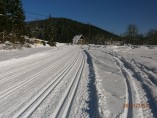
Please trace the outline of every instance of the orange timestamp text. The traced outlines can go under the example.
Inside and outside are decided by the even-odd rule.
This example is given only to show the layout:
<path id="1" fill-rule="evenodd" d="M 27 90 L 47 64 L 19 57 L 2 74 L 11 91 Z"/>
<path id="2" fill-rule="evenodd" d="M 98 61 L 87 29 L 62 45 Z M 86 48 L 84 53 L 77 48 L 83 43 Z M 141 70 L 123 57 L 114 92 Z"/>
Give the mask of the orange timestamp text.
<path id="1" fill-rule="evenodd" d="M 149 104 L 145 103 L 143 104 L 139 103 L 141 104 L 135 103 L 137 104 L 124 104 L 123 107 L 126 108 L 149 108 Z"/>

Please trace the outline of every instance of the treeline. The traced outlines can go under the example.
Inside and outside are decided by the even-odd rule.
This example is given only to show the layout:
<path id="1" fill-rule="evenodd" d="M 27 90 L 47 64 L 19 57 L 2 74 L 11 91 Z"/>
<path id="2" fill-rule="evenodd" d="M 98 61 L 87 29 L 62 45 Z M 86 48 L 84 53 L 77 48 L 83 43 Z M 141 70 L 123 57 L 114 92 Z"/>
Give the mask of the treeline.
<path id="1" fill-rule="evenodd" d="M 27 35 L 30 37 L 34 37 L 49 41 L 55 42 L 70 43 L 71 43 L 74 36 L 82 34 L 85 38 L 86 39 L 86 43 L 103 44 L 105 44 L 105 41 L 112 39 L 110 38 L 117 40 L 119 37 L 107 31 L 101 29 L 90 24 L 86 24 L 82 23 L 72 20 L 65 18 L 52 18 L 51 15 L 48 19 L 44 20 L 37 20 L 29 22 L 28 21 L 26 27 Z"/>
<path id="2" fill-rule="evenodd" d="M 0 42 L 4 43 L 5 41 L 9 41 L 15 43 L 22 43 L 24 42 L 25 28 L 25 17 L 22 5 L 22 1 L 20 0 L 0 0 Z"/>
<path id="3" fill-rule="evenodd" d="M 37 38 L 42 39 L 48 41 L 50 45 L 54 46 L 54 42 L 71 43 L 72 43 L 73 36 L 82 34 L 85 38 L 86 39 L 86 43 L 99 44 L 103 45 L 104 44 L 119 44 L 117 45 L 126 44 L 134 44 L 141 45 L 145 44 L 150 45 L 157 45 L 157 30 L 153 29 L 144 35 L 137 32 L 139 32 L 137 27 L 135 24 L 131 24 L 127 27 L 127 31 L 120 36 L 118 36 L 112 33 L 92 25 L 90 23 L 84 24 L 86 23 L 81 23 L 76 21 L 65 18 L 54 18 L 50 16 L 47 19 L 43 20 L 37 20 L 29 22 L 25 22 L 25 16 L 24 11 L 22 5 L 22 0 L 0 0 L 0 43 L 4 43 L 5 41 L 9 41 L 13 43 L 24 43 L 25 41 L 24 36 L 28 36 L 31 38 Z"/>
<path id="4" fill-rule="evenodd" d="M 110 32 L 103 30 L 102 29 L 92 25 L 79 22 L 70 19 L 64 18 L 52 18 L 50 15 L 49 18 L 44 20 L 37 20 L 29 22 L 26 23 L 26 27 L 27 35 L 30 37 L 34 37 L 49 41 L 54 42 L 60 42 L 67 43 L 71 43 L 74 36 L 77 35 L 81 34 L 85 37 L 86 41 L 86 43 L 99 44 L 103 45 L 106 44 L 114 44 L 121 45 L 125 44 L 142 45 L 157 45 L 157 30 L 152 29 L 147 33 L 143 35 L 144 34 L 139 34 L 138 28 L 135 24 L 131 24 L 128 26 L 126 32 L 122 34 L 124 35 L 118 36 Z"/>
<path id="5" fill-rule="evenodd" d="M 143 34 L 139 34 L 139 31 L 137 25 L 133 24 L 130 24 L 127 28 L 126 34 L 125 32 L 122 36 L 121 36 L 125 44 L 141 45 L 157 45 L 157 30 L 153 29 L 149 30 L 147 33 Z"/>
<path id="6" fill-rule="evenodd" d="M 47 19 L 43 20 L 37 20 L 29 22 L 25 22 L 25 16 L 22 4 L 22 0 L 0 0 L 0 43 L 4 43 L 5 41 L 9 41 L 13 43 L 24 43 L 25 41 L 24 36 L 28 36 L 31 38 L 37 38 L 49 41 L 50 45 L 54 45 L 54 42 L 71 43 L 72 43 L 73 36 L 83 34 L 86 39 L 86 43 L 103 44 L 105 44 L 105 41 L 112 39 L 116 39 L 119 37 L 107 31 L 101 29 L 90 24 L 86 24 L 64 18 L 52 18 L 50 15 Z"/>

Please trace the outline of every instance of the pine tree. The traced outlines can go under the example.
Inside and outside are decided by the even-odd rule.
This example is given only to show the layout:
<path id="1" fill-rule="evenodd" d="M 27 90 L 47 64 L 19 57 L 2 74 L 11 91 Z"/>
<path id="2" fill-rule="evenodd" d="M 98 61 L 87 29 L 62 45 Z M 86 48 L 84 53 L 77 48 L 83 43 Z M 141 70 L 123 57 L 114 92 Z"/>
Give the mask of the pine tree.
<path id="1" fill-rule="evenodd" d="M 3 32 L 5 27 L 4 27 L 3 23 L 4 24 L 6 20 L 5 21 L 6 9 L 5 0 L 1 0 L 0 3 L 0 32 Z"/>
<path id="2" fill-rule="evenodd" d="M 7 9 L 5 8 L 7 8 L 6 4 L 6 0 L 0 0 L 0 42 L 4 42 L 5 40 L 5 36 L 7 29 L 6 24 L 7 26 Z"/>
<path id="3" fill-rule="evenodd" d="M 53 27 L 54 29 L 53 24 L 53 23 L 51 15 L 48 16 L 50 17 L 46 20 L 45 25 L 45 32 L 44 30 L 45 34 L 45 40 L 47 40 L 51 46 L 55 46 L 54 37 L 53 29 L 54 31 Z"/>
<path id="4" fill-rule="evenodd" d="M 157 45 L 157 30 L 153 29 L 152 28 L 149 32 L 148 30 L 147 39 L 147 44 L 152 45 Z"/>
<path id="5" fill-rule="evenodd" d="M 10 23 L 11 27 L 12 39 L 10 39 L 14 42 L 17 42 L 18 41 L 22 43 L 24 38 L 23 38 L 25 30 L 25 24 L 24 20 L 25 20 L 24 12 L 22 6 L 22 1 L 20 0 L 7 0 L 9 1 L 8 4 L 9 8 L 8 13 L 10 16 Z"/>

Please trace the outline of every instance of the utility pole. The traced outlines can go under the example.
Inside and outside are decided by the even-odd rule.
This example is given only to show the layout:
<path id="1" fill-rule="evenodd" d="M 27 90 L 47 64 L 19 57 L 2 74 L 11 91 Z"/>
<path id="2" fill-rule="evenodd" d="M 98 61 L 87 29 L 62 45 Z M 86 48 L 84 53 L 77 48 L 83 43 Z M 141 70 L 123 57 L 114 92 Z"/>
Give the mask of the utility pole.
<path id="1" fill-rule="evenodd" d="M 90 29 L 90 21 L 89 23 L 89 39 L 88 50 L 90 49 L 91 36 L 91 35 L 90 32 L 91 34 Z"/>

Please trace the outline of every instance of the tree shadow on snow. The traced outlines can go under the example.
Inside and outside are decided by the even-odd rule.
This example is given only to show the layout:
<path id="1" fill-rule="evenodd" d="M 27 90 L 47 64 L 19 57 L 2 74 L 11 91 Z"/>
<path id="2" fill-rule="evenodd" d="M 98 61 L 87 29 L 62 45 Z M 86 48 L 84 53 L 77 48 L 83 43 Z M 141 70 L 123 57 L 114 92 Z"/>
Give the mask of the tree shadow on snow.
<path id="1" fill-rule="evenodd" d="M 91 118 L 100 118 L 98 108 L 98 101 L 96 88 L 95 83 L 95 75 L 94 71 L 93 62 L 91 57 L 89 53 L 85 50 L 84 51 L 87 57 L 87 63 L 89 66 L 89 72 L 88 79 L 89 77 L 88 89 L 89 97 L 89 101 L 87 101 L 88 105 L 88 108 L 90 108 L 85 111 L 90 115 L 88 116 Z"/>

